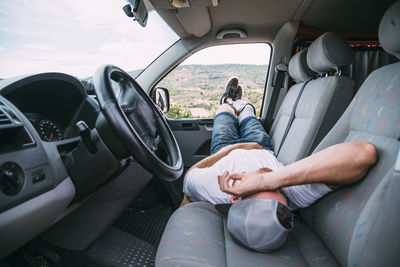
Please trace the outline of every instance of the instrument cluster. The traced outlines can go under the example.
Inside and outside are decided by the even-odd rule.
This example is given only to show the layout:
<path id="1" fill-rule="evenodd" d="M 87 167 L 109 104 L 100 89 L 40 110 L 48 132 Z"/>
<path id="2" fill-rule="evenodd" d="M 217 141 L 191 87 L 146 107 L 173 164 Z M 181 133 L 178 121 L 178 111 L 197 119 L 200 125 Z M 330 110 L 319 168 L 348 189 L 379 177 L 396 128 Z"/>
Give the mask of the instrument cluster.
<path id="1" fill-rule="evenodd" d="M 25 115 L 37 131 L 43 141 L 50 142 L 56 141 L 63 140 L 64 136 L 63 126 L 62 128 L 60 124 L 53 119 L 42 115 L 37 113 L 25 113 Z"/>

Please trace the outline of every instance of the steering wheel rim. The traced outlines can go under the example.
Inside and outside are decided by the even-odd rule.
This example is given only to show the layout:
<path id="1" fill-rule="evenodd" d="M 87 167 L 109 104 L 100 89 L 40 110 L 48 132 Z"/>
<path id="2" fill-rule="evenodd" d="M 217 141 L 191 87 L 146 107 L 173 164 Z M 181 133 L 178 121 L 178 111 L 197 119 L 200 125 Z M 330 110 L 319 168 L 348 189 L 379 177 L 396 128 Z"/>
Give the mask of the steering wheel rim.
<path id="1" fill-rule="evenodd" d="M 131 76 L 121 69 L 112 65 L 105 65 L 98 68 L 93 78 L 95 90 L 101 111 L 110 126 L 119 140 L 131 155 L 148 171 L 157 177 L 167 181 L 173 181 L 179 178 L 183 171 L 183 162 L 180 150 L 175 138 L 163 114 L 137 82 Z M 141 97 L 143 101 L 139 101 L 140 99 L 134 99 L 136 103 L 128 107 L 129 111 L 134 112 L 136 116 L 141 117 L 136 121 L 134 127 L 128 118 L 120 104 L 113 90 L 111 80 L 118 82 L 121 86 L 121 90 L 126 90 L 130 87 L 137 91 L 137 95 Z M 153 141 L 156 143 L 161 137 L 169 158 L 169 162 L 164 162 L 160 157 L 155 154 L 157 147 L 146 144 Z M 152 141 L 149 133 L 139 133 L 141 128 L 154 130 L 152 132 L 156 136 Z M 142 110 L 146 112 L 146 115 L 142 114 Z"/>

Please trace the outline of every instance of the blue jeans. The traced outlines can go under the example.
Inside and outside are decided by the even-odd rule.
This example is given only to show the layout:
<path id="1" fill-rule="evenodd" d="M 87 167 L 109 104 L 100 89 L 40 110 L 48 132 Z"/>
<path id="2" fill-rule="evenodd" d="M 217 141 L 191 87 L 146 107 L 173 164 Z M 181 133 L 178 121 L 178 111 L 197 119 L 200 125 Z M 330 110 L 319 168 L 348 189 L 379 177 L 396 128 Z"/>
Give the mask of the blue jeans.
<path id="1" fill-rule="evenodd" d="M 272 150 L 271 141 L 270 137 L 265 131 L 261 124 L 257 118 L 253 116 L 248 117 L 243 120 L 239 126 L 237 118 L 232 114 L 228 112 L 220 112 L 214 119 L 211 146 L 211 154 L 215 154 L 217 152 L 222 148 L 228 145 L 239 143 L 253 142 L 257 143 L 267 150 Z"/>

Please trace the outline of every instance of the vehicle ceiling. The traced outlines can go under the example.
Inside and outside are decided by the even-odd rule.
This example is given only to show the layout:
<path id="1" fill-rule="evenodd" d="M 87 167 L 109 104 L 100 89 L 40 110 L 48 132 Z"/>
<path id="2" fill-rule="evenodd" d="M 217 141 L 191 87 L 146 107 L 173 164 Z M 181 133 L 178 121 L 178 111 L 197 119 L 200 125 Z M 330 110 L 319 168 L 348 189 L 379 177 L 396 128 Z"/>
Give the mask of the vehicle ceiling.
<path id="1" fill-rule="evenodd" d="M 214 36 L 222 30 L 231 29 L 243 29 L 248 35 L 247 41 L 260 39 L 272 41 L 282 25 L 290 21 L 299 21 L 304 25 L 326 30 L 366 32 L 377 32 L 380 19 L 386 10 L 394 0 L 323 0 L 208 0 L 190 0 L 191 7 L 178 9 L 172 6 L 170 0 L 149 0 L 161 16 L 181 38 L 197 37 L 199 38 L 210 34 Z"/>

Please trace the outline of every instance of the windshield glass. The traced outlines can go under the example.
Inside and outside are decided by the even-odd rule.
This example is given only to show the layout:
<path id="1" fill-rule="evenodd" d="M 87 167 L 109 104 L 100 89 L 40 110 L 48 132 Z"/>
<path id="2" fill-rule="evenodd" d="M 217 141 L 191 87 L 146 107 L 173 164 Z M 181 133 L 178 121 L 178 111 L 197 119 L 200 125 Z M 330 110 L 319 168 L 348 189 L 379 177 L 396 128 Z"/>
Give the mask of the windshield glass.
<path id="1" fill-rule="evenodd" d="M 103 64 L 113 64 L 127 71 L 139 70 L 145 67 L 160 54 L 178 39 L 177 35 L 171 30 L 155 11 L 149 11 L 148 25 L 144 28 L 124 14 L 122 7 L 128 3 L 123 0 L 84 0 L 80 1 L 72 0 L 1 0 L 0 5 L 0 78 L 6 78 L 19 75 L 43 72 L 62 72 L 82 78 L 92 76 L 97 68 Z M 138 75 L 139 71 L 135 71 L 132 76 Z"/>

